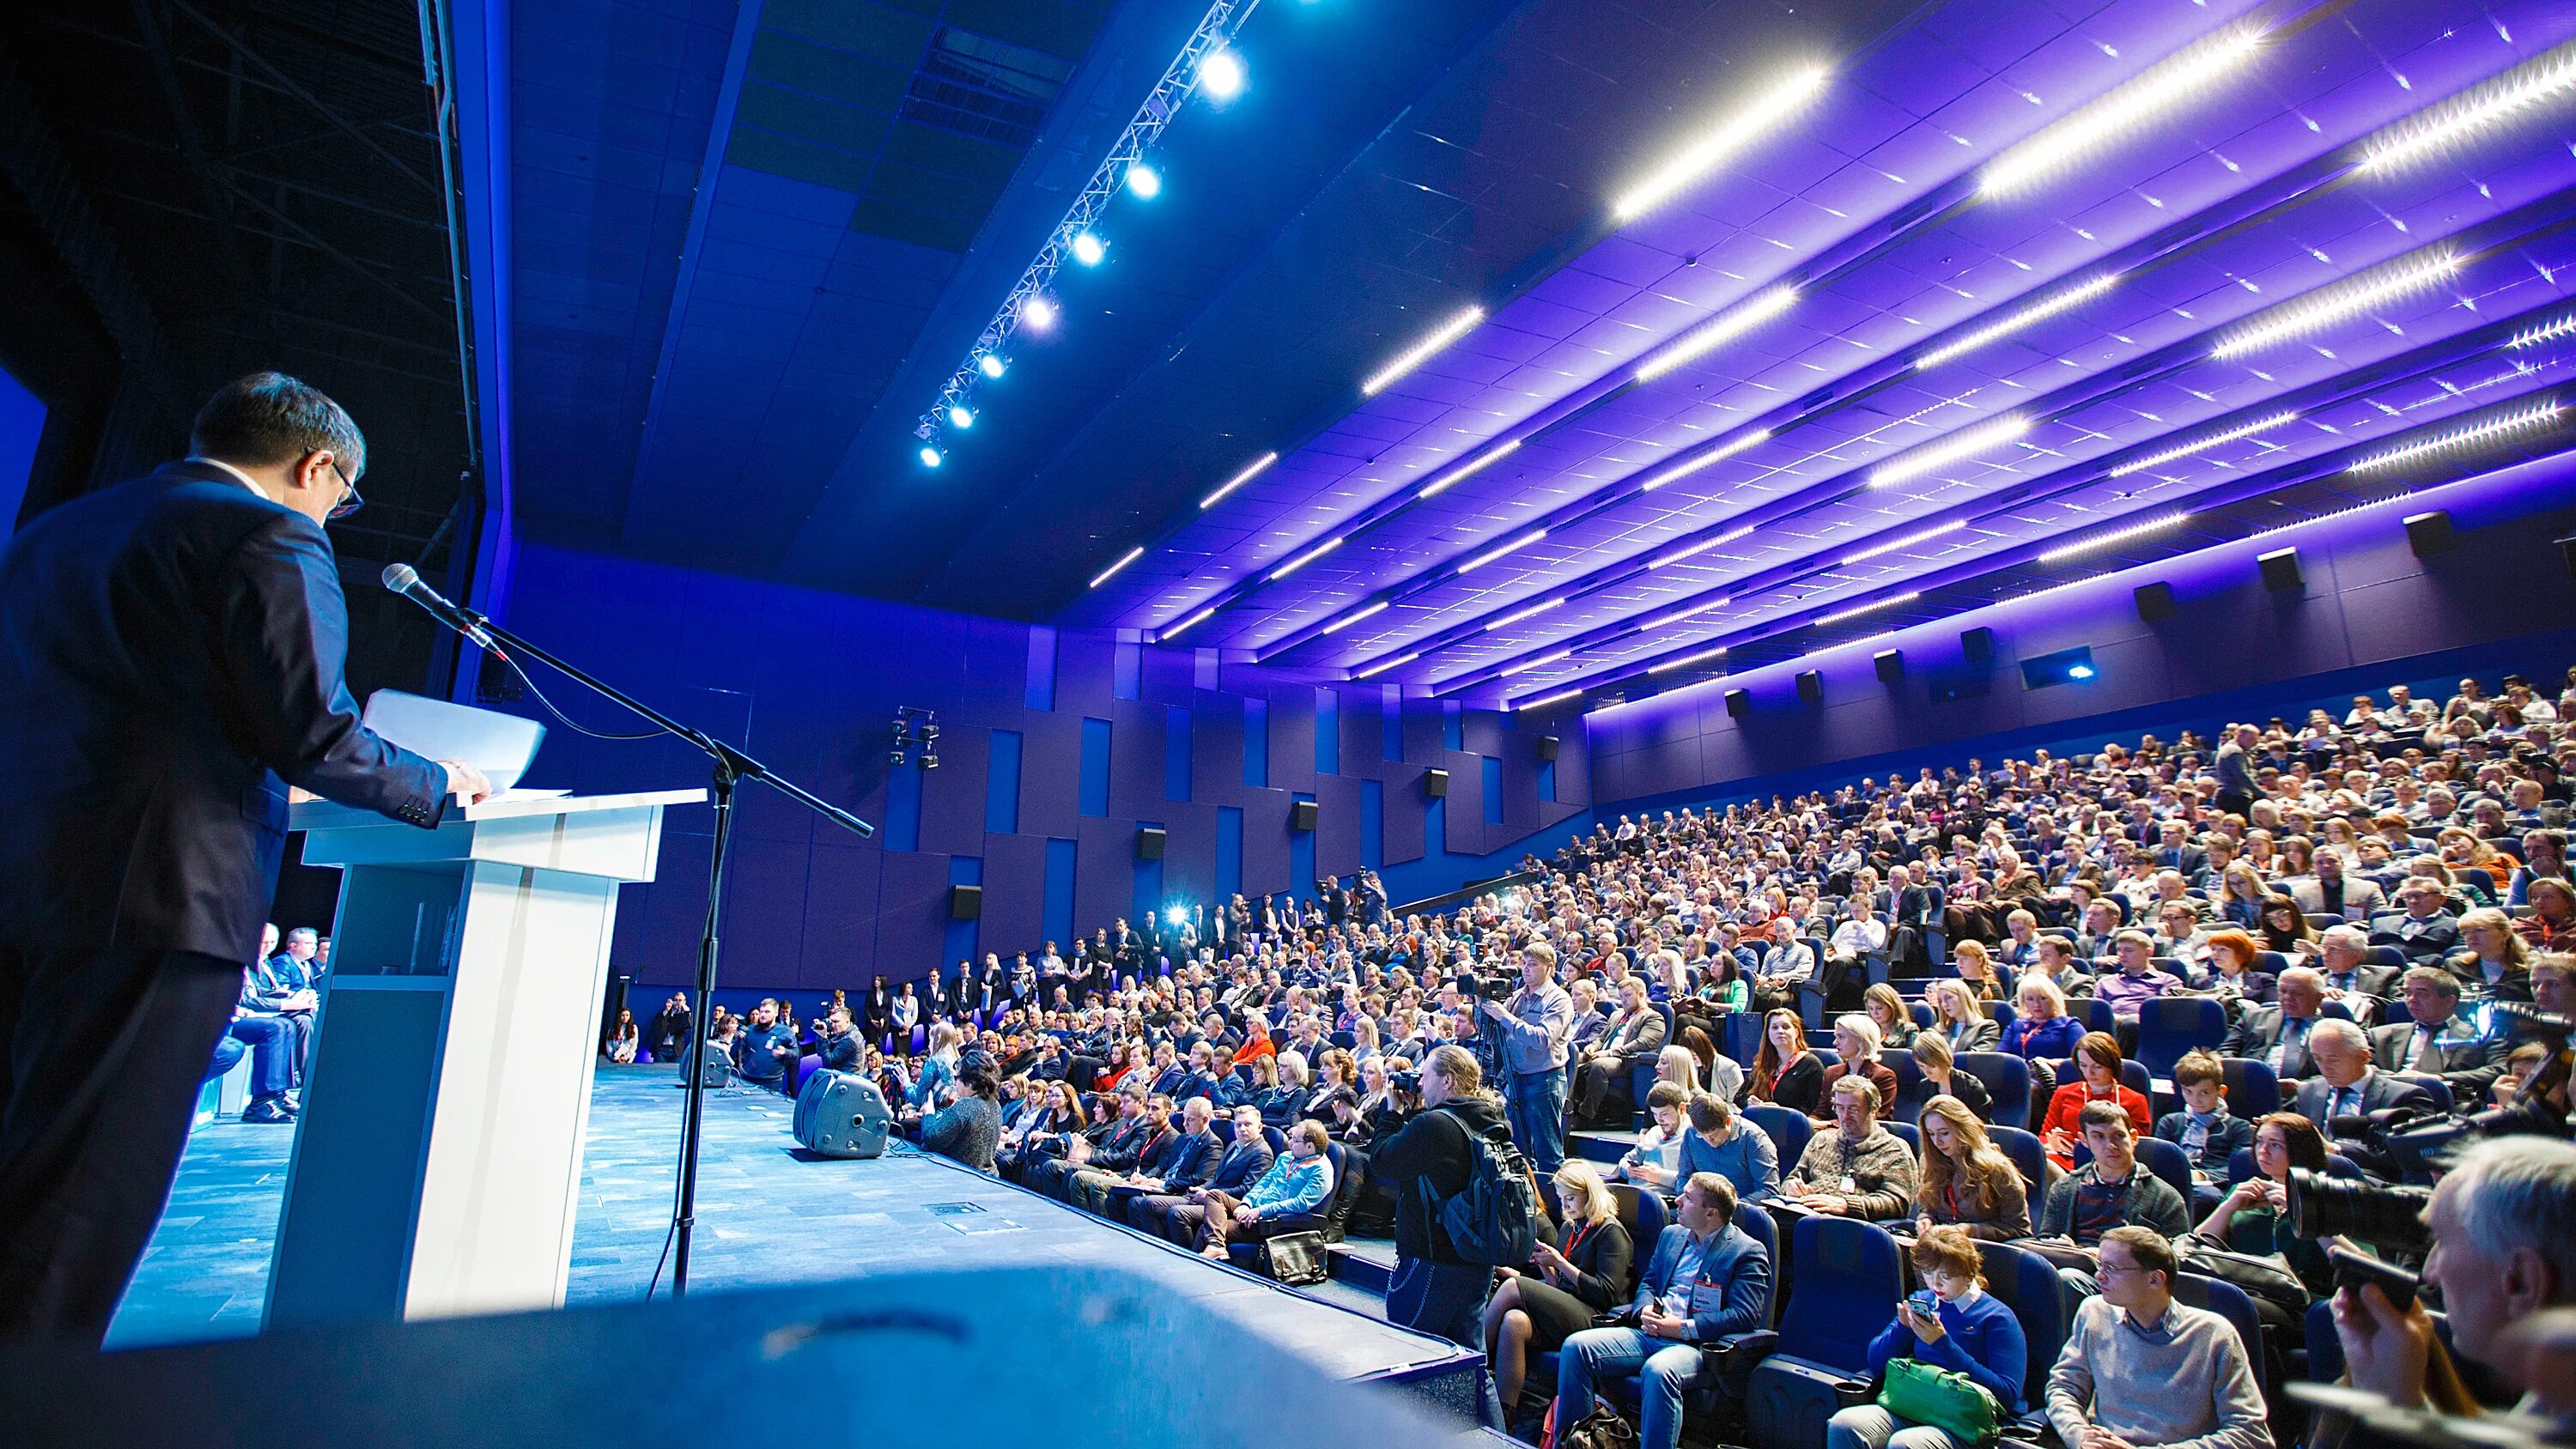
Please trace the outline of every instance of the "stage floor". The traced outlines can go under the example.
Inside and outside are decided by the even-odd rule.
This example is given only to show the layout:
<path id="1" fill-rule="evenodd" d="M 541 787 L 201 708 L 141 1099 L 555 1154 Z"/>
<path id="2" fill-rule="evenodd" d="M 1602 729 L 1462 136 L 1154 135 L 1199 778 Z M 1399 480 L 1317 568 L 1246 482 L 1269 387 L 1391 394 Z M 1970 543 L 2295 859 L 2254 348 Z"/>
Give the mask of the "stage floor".
<path id="1" fill-rule="evenodd" d="M 1288 1290 L 939 1159 L 915 1154 L 860 1161 L 800 1160 L 787 1131 L 792 1103 L 774 1094 L 732 1088 L 709 1096 L 692 1268 L 693 1291 L 782 1286 L 875 1274 L 1047 1263 L 1105 1265 L 1154 1277 L 1339 1377 L 1427 1380 L 1481 1367 L 1455 1347 L 1329 1300 Z M 217 1120 L 193 1134 L 167 1210 L 110 1331 L 112 1349 L 241 1336 L 258 1330 L 293 1129 Z M 681 1096 L 672 1069 L 601 1067 L 595 1085 L 567 1301 L 575 1304 L 640 1298 L 670 1225 Z"/>

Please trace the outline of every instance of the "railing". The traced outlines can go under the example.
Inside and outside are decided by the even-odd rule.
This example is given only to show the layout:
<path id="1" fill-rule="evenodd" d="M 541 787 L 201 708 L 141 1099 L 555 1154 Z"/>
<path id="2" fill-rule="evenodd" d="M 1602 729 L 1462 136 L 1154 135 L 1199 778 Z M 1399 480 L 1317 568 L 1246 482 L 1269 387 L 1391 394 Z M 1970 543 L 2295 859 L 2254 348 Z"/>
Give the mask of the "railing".
<path id="1" fill-rule="evenodd" d="M 1394 906 L 1391 911 L 1396 917 L 1445 909 L 1496 892 L 1542 879 L 1548 873 L 1543 869 L 1514 873 L 1469 884 L 1451 892 Z"/>

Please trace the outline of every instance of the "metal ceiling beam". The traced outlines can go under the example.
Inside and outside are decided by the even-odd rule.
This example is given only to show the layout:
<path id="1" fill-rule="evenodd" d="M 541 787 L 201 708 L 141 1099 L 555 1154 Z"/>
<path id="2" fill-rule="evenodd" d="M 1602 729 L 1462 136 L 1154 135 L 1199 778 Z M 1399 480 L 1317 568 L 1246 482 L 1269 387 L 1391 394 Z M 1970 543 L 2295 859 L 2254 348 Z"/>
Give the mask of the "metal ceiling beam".
<path id="1" fill-rule="evenodd" d="M 232 202 L 238 193 L 210 162 L 210 153 L 179 78 L 174 52 L 150 0 L 131 0 L 131 7 L 149 62 L 170 110 L 182 159 L 197 181 L 218 224 L 214 246 L 244 297 L 257 296 L 261 291 L 255 275 L 232 235 L 238 226 Z"/>
<path id="2" fill-rule="evenodd" d="M 424 192 L 437 195 L 438 187 L 336 110 L 255 51 L 243 41 L 183 0 L 164 0 L 175 12 L 188 18 L 227 47 L 236 56 L 281 90 L 305 104 L 339 131 L 374 153 L 386 166 Z"/>

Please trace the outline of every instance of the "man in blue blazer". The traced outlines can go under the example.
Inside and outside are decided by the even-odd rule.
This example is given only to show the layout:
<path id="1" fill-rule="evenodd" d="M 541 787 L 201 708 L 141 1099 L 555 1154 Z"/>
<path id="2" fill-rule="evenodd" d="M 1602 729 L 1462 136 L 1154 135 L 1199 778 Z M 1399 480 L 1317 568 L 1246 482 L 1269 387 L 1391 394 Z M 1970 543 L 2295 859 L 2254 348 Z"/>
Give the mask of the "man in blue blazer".
<path id="1" fill-rule="evenodd" d="M 191 458 L 50 508 L 23 527 L 0 555 L 0 793 L 9 815 L 0 837 L 0 1225 L 0 1339 L 42 1333 L 98 1343 L 163 1206 L 208 1061 L 228 1027 L 279 876 L 290 786 L 424 828 L 437 826 L 451 794 L 478 801 L 489 787 L 472 765 L 428 760 L 367 731 L 345 682 L 346 607 L 325 521 L 356 506 L 365 442 L 339 405 L 295 379 L 263 372 L 224 386 L 194 420 Z"/>
<path id="2" fill-rule="evenodd" d="M 1191 1234 L 1175 1231 L 1173 1211 L 1196 1200 L 1210 1189 L 1241 1197 L 1270 1166 L 1275 1155 L 1269 1147 L 1259 1109 L 1248 1105 L 1233 1109 L 1233 1137 L 1204 1181 L 1191 1184 L 1166 1184 L 1178 1190 L 1145 1196 L 1130 1205 L 1129 1222 L 1141 1230 L 1165 1236 L 1185 1246 L 1195 1246 Z"/>
<path id="3" fill-rule="evenodd" d="M 1636 1325 L 1583 1330 L 1569 1337 L 1561 1354 L 1555 1421 L 1562 1432 L 1593 1412 L 1597 1381 L 1638 1375 L 1642 1409 L 1638 1449 L 1677 1449 L 1685 1392 L 1701 1373 L 1701 1345 L 1720 1344 L 1760 1327 L 1770 1296 L 1771 1266 L 1764 1246 L 1731 1223 L 1738 1204 L 1732 1185 L 1717 1173 L 1698 1173 L 1688 1180 L 1671 1223 L 1658 1240 L 1627 1313 Z"/>
<path id="4" fill-rule="evenodd" d="M 1140 1190 L 1146 1195 L 1180 1193 L 1207 1180 L 1221 1160 L 1222 1146 L 1209 1126 L 1214 1110 L 1208 1098 L 1196 1095 L 1182 1105 L 1180 1131 L 1135 1170 L 1109 1188 L 1104 1213 L 1114 1219 L 1131 1220 L 1128 1213 Z"/>

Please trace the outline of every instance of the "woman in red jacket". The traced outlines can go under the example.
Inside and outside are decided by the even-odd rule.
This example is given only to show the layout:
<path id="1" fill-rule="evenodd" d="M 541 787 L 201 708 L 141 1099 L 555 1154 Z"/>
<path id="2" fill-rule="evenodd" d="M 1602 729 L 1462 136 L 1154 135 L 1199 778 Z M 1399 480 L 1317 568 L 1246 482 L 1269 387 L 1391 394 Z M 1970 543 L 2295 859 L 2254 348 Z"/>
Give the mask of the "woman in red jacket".
<path id="1" fill-rule="evenodd" d="M 2050 1099 L 2040 1135 L 2048 1155 L 2061 1167 L 2072 1171 L 2074 1149 L 2081 1136 L 2077 1119 L 2089 1101 L 2117 1101 L 2140 1136 L 2148 1135 L 2153 1125 L 2146 1096 L 2121 1083 L 2122 1054 L 2115 1038 L 2107 1032 L 2089 1032 L 2078 1041 L 2072 1063 L 2082 1080 L 2059 1085 Z"/>

